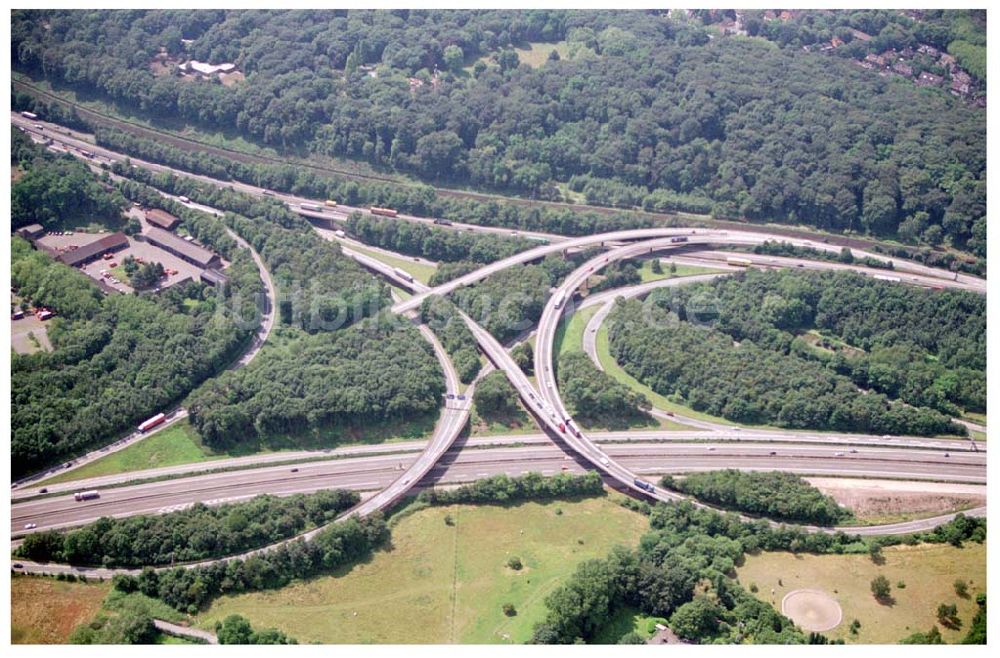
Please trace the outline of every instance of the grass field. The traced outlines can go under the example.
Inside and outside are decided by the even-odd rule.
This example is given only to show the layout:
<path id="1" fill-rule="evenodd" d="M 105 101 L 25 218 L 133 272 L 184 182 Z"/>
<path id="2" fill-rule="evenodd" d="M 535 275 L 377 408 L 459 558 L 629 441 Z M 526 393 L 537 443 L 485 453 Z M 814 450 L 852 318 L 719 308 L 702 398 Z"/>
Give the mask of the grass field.
<path id="1" fill-rule="evenodd" d="M 293 436 L 272 436 L 248 440 L 226 454 L 212 454 L 202 445 L 193 428 L 185 420 L 133 445 L 74 470 L 44 481 L 39 484 L 49 484 L 175 465 L 197 463 L 229 457 L 245 456 L 289 450 L 321 449 L 351 445 L 389 443 L 427 438 L 433 433 L 438 413 L 435 412 L 403 421 L 385 422 L 360 427 L 328 426 Z"/>
<path id="2" fill-rule="evenodd" d="M 66 643 L 75 626 L 91 619 L 101 607 L 102 601 L 111 588 L 111 583 L 71 583 L 58 581 L 52 578 L 19 576 L 12 576 L 11 581 L 11 644 L 53 644 Z"/>
<path id="3" fill-rule="evenodd" d="M 594 637 L 593 644 L 616 644 L 621 637 L 631 631 L 636 633 L 646 641 L 655 634 L 655 623 L 662 623 L 666 625 L 667 619 L 647 616 L 630 607 L 619 608 L 608 621 Z"/>
<path id="4" fill-rule="evenodd" d="M 571 352 L 583 351 L 583 339 L 586 326 L 595 313 L 599 310 L 599 306 L 591 306 L 577 311 L 567 320 L 564 316 L 556 330 L 553 342 L 553 352 L 558 357 Z"/>
<path id="5" fill-rule="evenodd" d="M 794 555 L 786 552 L 766 553 L 747 557 L 745 564 L 737 569 L 739 581 L 747 587 L 754 583 L 759 587 L 758 597 L 779 609 L 784 595 L 796 589 L 819 589 L 835 597 L 843 609 L 843 622 L 825 635 L 852 643 L 894 643 L 915 632 L 926 632 L 936 623 L 947 642 L 952 643 L 964 636 L 976 609 L 975 596 L 986 589 L 986 545 L 970 543 L 962 548 L 936 544 L 890 547 L 883 550 L 885 564 L 877 565 L 866 555 Z M 956 603 L 964 626 L 956 631 L 937 624 L 936 609 L 940 603 Z M 891 605 L 878 603 L 870 591 L 870 581 L 882 573 L 893 584 Z M 960 578 L 969 582 L 969 598 L 963 599 L 955 594 L 953 583 Z M 849 626 L 854 618 L 862 623 L 857 635 L 850 635 Z M 904 589 L 897 586 L 900 582 L 905 583 Z"/>
<path id="6" fill-rule="evenodd" d="M 545 616 L 544 598 L 584 560 L 602 556 L 617 542 L 634 546 L 647 527 L 646 517 L 625 509 L 604 497 L 570 502 L 530 503 L 509 507 L 491 506 L 457 506 L 428 508 L 399 519 L 393 530 L 392 548 L 347 571 L 274 591 L 221 598 L 196 620 L 200 627 L 211 628 L 215 621 L 234 613 L 245 615 L 255 627 L 276 627 L 304 642 L 349 643 L 520 643 L 529 639 L 533 626 Z M 505 565 L 510 556 L 521 558 L 525 568 L 516 572 Z M 501 610 L 504 603 L 513 603 L 518 614 L 507 618 Z M 445 524 L 445 516 L 452 517 L 454 525 Z"/>
<path id="7" fill-rule="evenodd" d="M 212 455 L 208 449 L 202 445 L 197 433 L 185 419 L 142 440 L 135 444 L 69 472 L 57 476 L 45 481 L 46 484 L 77 480 L 87 478 L 175 465 L 201 462 L 222 457 L 218 455 Z"/>
<path id="8" fill-rule="evenodd" d="M 643 261 L 639 272 L 643 283 L 659 280 L 722 272 L 726 270 L 683 264 L 675 264 L 676 272 L 670 273 L 670 263 L 661 263 L 662 268 L 662 272 L 658 274 L 652 271 L 652 267 L 653 259 L 648 259 Z"/>
<path id="9" fill-rule="evenodd" d="M 423 263 L 419 263 L 411 259 L 399 258 L 391 256 L 376 250 L 363 248 L 353 244 L 349 244 L 348 248 L 357 251 L 389 265 L 395 268 L 399 268 L 411 274 L 417 280 L 425 284 L 429 284 L 430 279 L 436 271 L 436 267 Z"/>

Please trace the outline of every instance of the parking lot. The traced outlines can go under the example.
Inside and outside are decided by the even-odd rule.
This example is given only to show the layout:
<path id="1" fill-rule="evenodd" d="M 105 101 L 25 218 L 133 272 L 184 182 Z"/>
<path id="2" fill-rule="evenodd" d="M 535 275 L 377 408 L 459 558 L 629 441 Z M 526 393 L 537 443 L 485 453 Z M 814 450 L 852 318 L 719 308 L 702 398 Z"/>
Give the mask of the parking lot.
<path id="1" fill-rule="evenodd" d="M 124 282 L 114 283 L 108 278 L 103 278 L 103 272 L 108 272 L 117 265 L 121 265 L 126 257 L 130 255 L 145 262 L 160 262 L 165 269 L 177 271 L 161 281 L 161 288 L 165 288 L 189 279 L 198 280 L 201 269 L 172 254 L 144 241 L 140 241 L 130 237 L 128 248 L 113 253 L 110 259 L 99 258 L 81 267 L 82 271 L 95 280 L 103 280 L 106 286 L 123 293 L 130 293 L 134 290 Z M 58 252 L 72 246 L 81 246 L 102 238 L 105 234 L 73 232 L 73 235 L 46 235 L 37 240 L 38 245 L 47 247 Z"/>
<path id="2" fill-rule="evenodd" d="M 47 336 L 46 323 L 37 319 L 34 315 L 26 314 L 23 318 L 16 320 L 11 320 L 11 345 L 15 352 L 22 354 L 30 354 L 41 350 L 52 351 L 52 346 Z"/>

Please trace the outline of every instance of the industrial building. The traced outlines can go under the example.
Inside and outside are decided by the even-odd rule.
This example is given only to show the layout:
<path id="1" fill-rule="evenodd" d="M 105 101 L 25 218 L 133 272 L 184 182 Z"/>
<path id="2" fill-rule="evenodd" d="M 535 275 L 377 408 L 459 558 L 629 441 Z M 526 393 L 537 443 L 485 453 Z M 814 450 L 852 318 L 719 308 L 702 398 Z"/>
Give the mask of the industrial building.
<path id="1" fill-rule="evenodd" d="M 34 240 L 44 235 L 45 231 L 44 227 L 39 224 L 32 224 L 17 229 L 16 234 L 19 236 L 28 240 Z"/>
<path id="2" fill-rule="evenodd" d="M 176 227 L 180 220 L 176 217 L 165 211 L 160 209 L 150 209 L 145 211 L 145 219 L 150 225 L 161 228 L 168 231 L 172 231 Z"/>
<path id="3" fill-rule="evenodd" d="M 220 257 L 210 251 L 186 241 L 175 234 L 156 227 L 150 227 L 144 236 L 148 242 L 192 264 L 204 269 L 214 268 L 220 264 Z"/>
<path id="4" fill-rule="evenodd" d="M 121 232 L 117 232 L 98 239 L 93 242 L 59 254 L 55 257 L 64 264 L 75 267 L 83 265 L 99 258 L 104 254 L 119 251 L 129 246 L 128 236 Z"/>

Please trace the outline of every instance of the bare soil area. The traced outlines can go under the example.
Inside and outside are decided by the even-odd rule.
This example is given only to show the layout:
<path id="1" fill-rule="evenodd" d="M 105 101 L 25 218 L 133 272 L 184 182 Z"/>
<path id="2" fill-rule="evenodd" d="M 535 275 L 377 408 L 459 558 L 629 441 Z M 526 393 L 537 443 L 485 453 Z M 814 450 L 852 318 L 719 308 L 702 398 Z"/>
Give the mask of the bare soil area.
<path id="1" fill-rule="evenodd" d="M 872 480 L 837 478 L 806 478 L 811 484 L 832 497 L 840 504 L 851 509 L 860 521 L 878 521 L 882 522 L 949 512 L 984 505 L 986 500 L 986 486 L 954 483 L 914 482 L 887 480 Z"/>

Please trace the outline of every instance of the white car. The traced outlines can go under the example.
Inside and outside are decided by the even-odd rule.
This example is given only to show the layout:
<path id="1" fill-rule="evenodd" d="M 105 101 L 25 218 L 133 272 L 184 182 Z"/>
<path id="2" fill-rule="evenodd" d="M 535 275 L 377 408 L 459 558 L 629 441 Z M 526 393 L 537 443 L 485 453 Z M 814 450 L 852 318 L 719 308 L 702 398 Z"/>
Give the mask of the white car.
<path id="1" fill-rule="evenodd" d="M 23 527 L 27 530 L 34 529 L 38 526 L 37 525 L 36 523 L 29 523 Z"/>
<path id="2" fill-rule="evenodd" d="M 607 466 L 609 465 L 609 460 L 605 457 L 603 457 L 599 460 L 602 465 Z"/>

